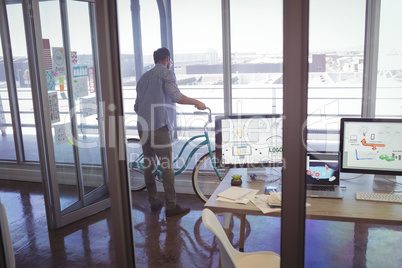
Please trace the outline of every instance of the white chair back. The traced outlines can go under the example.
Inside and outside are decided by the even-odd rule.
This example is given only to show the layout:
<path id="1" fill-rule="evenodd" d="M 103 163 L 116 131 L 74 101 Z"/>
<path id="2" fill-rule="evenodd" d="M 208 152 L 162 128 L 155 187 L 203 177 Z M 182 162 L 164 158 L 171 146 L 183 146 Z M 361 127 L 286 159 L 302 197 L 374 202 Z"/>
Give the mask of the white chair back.
<path id="1" fill-rule="evenodd" d="M 238 253 L 236 249 L 234 249 L 230 242 L 219 221 L 215 215 L 212 211 L 208 209 L 204 209 L 202 213 L 202 218 L 204 226 L 212 232 L 217 237 L 219 245 L 222 267 L 229 268 L 236 268 L 235 260 Z"/>
<path id="2" fill-rule="evenodd" d="M 256 268 L 264 268 L 271 267 L 280 268 L 280 255 L 274 252 L 270 251 L 264 251 L 252 252 L 248 253 L 240 252 L 233 247 L 230 242 L 222 226 L 219 221 L 215 215 L 212 211 L 208 209 L 204 209 L 202 213 L 202 218 L 204 226 L 214 233 L 218 240 L 219 246 L 221 263 L 223 268 L 239 268 L 237 267 L 247 268 L 251 267 Z"/>
<path id="3" fill-rule="evenodd" d="M 9 229 L 8 222 L 4 205 L 0 202 L 0 227 L 1 235 L 3 239 L 3 243 L 5 254 L 5 258 L 7 266 L 7 268 L 14 268 L 15 266 L 15 258 L 12 243 L 10 234 Z"/>

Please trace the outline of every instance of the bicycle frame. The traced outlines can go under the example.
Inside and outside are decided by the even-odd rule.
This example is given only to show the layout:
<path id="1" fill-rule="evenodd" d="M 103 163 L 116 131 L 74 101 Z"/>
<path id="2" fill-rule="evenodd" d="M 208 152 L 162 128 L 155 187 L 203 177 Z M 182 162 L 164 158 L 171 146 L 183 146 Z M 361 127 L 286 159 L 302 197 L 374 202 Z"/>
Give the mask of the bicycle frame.
<path id="1" fill-rule="evenodd" d="M 182 155 L 187 146 L 193 141 L 200 138 L 206 138 L 202 141 L 191 151 L 182 167 L 174 172 L 175 175 L 181 174 L 187 167 L 192 158 L 197 151 L 201 148 L 206 145 L 208 149 L 213 167 L 220 181 L 222 178 L 217 168 L 215 163 L 212 149 L 210 143 L 209 134 L 208 136 L 207 128 L 208 124 L 212 122 L 211 115 L 211 111 L 208 107 L 209 113 L 208 112 L 209 118 L 204 127 L 204 134 L 191 137 L 183 146 L 180 152 L 177 157 L 173 161 L 175 164 Z M 135 161 L 130 163 L 130 166 L 144 170 L 144 166 L 142 161 L 144 157 L 142 153 L 141 155 L 136 158 Z M 162 170 L 159 164 L 155 173 L 156 176 L 161 176 L 161 172 Z"/>
<path id="2" fill-rule="evenodd" d="M 190 153 L 187 157 L 185 164 L 179 169 L 180 170 L 175 171 L 175 175 L 177 175 L 183 172 L 187 167 L 190 161 L 196 152 L 201 148 L 206 145 L 208 149 L 212 162 L 215 172 L 221 181 L 222 177 L 217 169 L 214 159 L 208 133 L 205 131 L 203 135 L 201 135 L 195 136 L 189 139 L 183 146 L 180 153 L 179 154 L 174 161 L 174 163 L 180 158 L 183 152 L 190 142 L 199 138 L 205 138 L 205 140 L 200 142 Z"/>

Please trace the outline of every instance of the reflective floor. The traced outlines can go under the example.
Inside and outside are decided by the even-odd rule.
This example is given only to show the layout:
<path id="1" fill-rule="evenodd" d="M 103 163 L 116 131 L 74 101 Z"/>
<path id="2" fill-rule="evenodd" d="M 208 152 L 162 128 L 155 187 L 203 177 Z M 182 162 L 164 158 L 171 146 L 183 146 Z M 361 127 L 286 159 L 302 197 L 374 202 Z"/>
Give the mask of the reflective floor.
<path id="1" fill-rule="evenodd" d="M 56 231 L 48 231 L 42 189 L 42 185 L 38 183 L 31 183 L 0 181 L 0 198 L 6 208 L 16 260 L 18 267 L 116 267 L 110 214 L 110 210 L 107 210 Z M 212 234 L 202 225 L 201 216 L 203 205 L 196 196 L 179 194 L 178 199 L 181 204 L 191 207 L 192 211 L 184 217 L 164 218 L 164 208 L 158 213 L 152 213 L 146 200 L 146 192 L 133 193 L 133 208 L 135 243 L 137 267 L 218 267 L 218 245 Z M 306 220 L 306 242 L 305 267 L 402 267 L 402 226 L 375 225 L 325 221 Z M 248 216 L 246 226 L 245 252 L 264 250 L 280 252 L 280 218 L 255 216 Z M 233 217 L 230 238 L 235 246 L 238 247 L 239 218 Z M 222 222 L 222 215 L 217 216 Z"/>

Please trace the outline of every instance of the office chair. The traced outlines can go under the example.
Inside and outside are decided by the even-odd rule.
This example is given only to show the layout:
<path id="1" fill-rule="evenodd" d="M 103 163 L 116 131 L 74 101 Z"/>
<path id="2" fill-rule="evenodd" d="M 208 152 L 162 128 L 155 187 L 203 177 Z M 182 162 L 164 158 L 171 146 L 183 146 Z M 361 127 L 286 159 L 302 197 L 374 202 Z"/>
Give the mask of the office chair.
<path id="1" fill-rule="evenodd" d="M 244 253 L 237 250 L 232 246 L 219 221 L 215 215 L 212 211 L 208 209 L 204 209 L 202 213 L 202 219 L 204 226 L 212 232 L 218 239 L 220 253 L 221 263 L 223 268 L 232 268 L 251 267 L 255 268 L 262 267 L 280 267 L 280 256 L 274 252 L 268 251 L 264 251 L 248 253 Z"/>
<path id="2" fill-rule="evenodd" d="M 4 205 L 0 202 L 0 228 L 1 236 L 3 239 L 3 244 L 5 252 L 5 259 L 7 267 L 8 268 L 14 268 L 15 266 L 15 258 L 10 234 L 8 224 L 6 213 Z"/>

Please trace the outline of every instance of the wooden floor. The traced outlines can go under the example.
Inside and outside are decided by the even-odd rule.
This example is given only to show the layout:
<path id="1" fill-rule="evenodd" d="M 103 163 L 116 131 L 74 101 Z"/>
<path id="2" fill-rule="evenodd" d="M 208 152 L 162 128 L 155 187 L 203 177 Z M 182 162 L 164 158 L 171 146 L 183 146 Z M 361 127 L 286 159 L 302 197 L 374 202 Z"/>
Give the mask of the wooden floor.
<path id="1" fill-rule="evenodd" d="M 110 208 L 104 211 L 56 231 L 48 232 L 43 196 L 42 184 L 38 183 L 13 182 L 0 180 L 0 198 L 6 208 L 17 266 L 22 268 L 49 267 L 116 267 Z M 203 204 L 194 194 L 178 194 L 178 202 L 184 206 L 191 207 L 191 212 L 183 217 L 165 218 L 163 207 L 160 212 L 152 213 L 147 202 L 147 193 L 145 191 L 132 194 L 136 261 L 138 267 L 217 267 L 219 252 L 216 239 L 202 224 L 201 215 Z M 305 267 L 402 267 L 402 226 L 395 226 L 364 224 L 357 226 L 353 223 L 329 221 L 306 220 Z M 280 253 L 280 237 L 281 223 L 278 217 L 247 216 L 245 251 L 271 250 Z M 238 248 L 239 219 L 234 217 L 229 236 L 234 246 Z M 217 216 L 222 222 L 222 215 Z M 159 195 L 163 199 L 163 192 Z"/>

